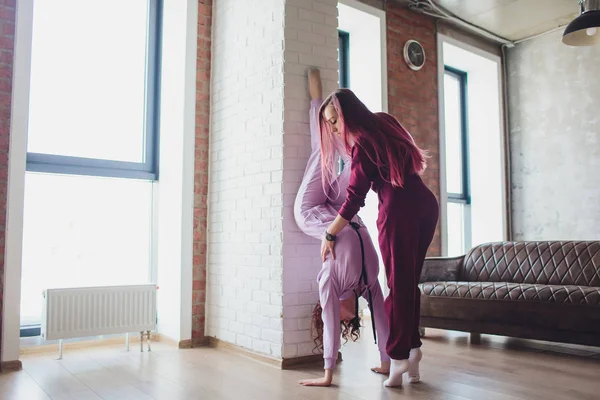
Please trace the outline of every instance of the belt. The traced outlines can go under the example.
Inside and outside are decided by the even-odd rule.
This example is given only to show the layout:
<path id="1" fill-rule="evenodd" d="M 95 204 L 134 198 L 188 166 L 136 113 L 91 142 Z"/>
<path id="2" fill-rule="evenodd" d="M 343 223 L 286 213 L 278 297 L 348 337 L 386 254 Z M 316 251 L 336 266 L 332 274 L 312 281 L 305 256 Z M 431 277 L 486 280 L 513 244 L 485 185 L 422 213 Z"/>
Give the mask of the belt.
<path id="1" fill-rule="evenodd" d="M 358 320 L 358 301 L 359 297 L 364 291 L 366 288 L 368 295 L 368 305 L 371 315 L 372 326 L 375 344 L 377 344 L 377 338 L 375 326 L 375 322 L 373 306 L 372 296 L 370 288 L 368 284 L 366 269 L 365 258 L 364 245 L 362 237 L 359 231 L 361 225 L 355 222 L 350 222 L 349 225 L 354 229 L 357 234 L 359 238 L 361 248 L 362 264 L 362 268 L 361 275 L 359 281 L 363 281 L 364 288 L 359 294 L 354 290 L 355 295 L 356 313 L 356 317 Z"/>

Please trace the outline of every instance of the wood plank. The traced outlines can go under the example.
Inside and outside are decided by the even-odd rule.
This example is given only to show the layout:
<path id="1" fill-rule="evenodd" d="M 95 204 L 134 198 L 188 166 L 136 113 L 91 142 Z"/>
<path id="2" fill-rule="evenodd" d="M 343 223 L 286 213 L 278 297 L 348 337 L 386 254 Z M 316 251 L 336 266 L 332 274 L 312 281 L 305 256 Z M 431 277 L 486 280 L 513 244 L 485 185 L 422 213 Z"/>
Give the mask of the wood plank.
<path id="1" fill-rule="evenodd" d="M 133 399 L 160 399 L 173 400 L 199 398 L 222 400 L 248 399 L 252 400 L 277 399 L 331 400 L 341 398 L 350 400 L 383 399 L 484 399 L 488 400 L 541 399 L 556 400 L 568 398 L 597 399 L 600 388 L 600 362 L 597 349 L 509 339 L 484 335 L 480 345 L 470 345 L 468 334 L 429 329 L 423 343 L 424 358 L 421 367 L 422 382 L 394 389 L 384 388 L 382 384 L 386 377 L 369 371 L 380 361 L 377 348 L 369 338 L 369 330 L 365 329 L 362 340 L 342 346 L 343 362 L 338 364 L 334 377 L 334 385 L 328 388 L 306 388 L 297 384 L 300 379 L 323 376 L 321 364 L 300 366 L 292 370 L 281 370 L 276 363 L 260 362 L 225 347 L 205 347 L 179 350 L 176 342 L 154 342 L 152 352 L 140 353 L 134 346 L 130 352 L 124 351 L 122 344 L 108 342 L 109 346 L 74 349 L 66 353 L 63 360 L 57 361 L 47 354 L 31 354 L 23 357 L 23 371 L 0 375 L 0 399 L 58 399 L 62 400 Z"/>

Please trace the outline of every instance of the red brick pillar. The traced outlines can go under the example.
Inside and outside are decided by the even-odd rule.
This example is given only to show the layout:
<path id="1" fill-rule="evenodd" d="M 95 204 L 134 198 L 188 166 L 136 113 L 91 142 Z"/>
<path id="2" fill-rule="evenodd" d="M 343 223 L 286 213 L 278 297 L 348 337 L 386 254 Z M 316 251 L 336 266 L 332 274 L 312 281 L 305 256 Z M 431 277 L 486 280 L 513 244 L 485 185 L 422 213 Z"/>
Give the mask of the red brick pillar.
<path id="1" fill-rule="evenodd" d="M 440 193 L 438 93 L 436 28 L 434 18 L 410 11 L 405 6 L 394 3 L 388 2 L 386 8 L 387 34 L 388 88 L 388 109 L 390 113 L 398 118 L 414 137 L 418 145 L 429 152 L 428 167 L 424 176 L 424 181 L 440 201 Z M 411 39 L 416 40 L 423 46 L 426 54 L 426 63 L 420 71 L 412 71 L 407 65 L 404 59 L 403 52 L 404 44 Z M 436 256 L 441 254 L 441 246 L 440 227 L 439 222 L 428 256 Z"/>
<path id="2" fill-rule="evenodd" d="M 211 44 L 212 8 L 212 0 L 198 0 L 198 26 L 197 49 L 196 92 L 195 164 L 194 179 L 194 224 L 193 271 L 192 342 L 201 342 L 204 336 L 206 287 L 207 211 L 208 177 L 209 133 L 210 98 Z"/>

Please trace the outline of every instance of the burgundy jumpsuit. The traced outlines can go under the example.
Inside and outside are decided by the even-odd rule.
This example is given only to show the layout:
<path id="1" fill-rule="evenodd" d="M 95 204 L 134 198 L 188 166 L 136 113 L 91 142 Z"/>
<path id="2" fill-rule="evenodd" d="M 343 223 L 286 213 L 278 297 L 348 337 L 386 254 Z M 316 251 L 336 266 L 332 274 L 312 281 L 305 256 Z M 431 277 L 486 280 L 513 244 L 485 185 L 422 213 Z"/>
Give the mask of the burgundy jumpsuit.
<path id="1" fill-rule="evenodd" d="M 379 196 L 379 210 L 377 223 L 379 234 L 379 243 L 390 291 L 385 301 L 385 308 L 389 323 L 390 332 L 386 347 L 386 351 L 391 358 L 397 360 L 408 359 L 410 350 L 422 346 L 418 331 L 420 315 L 420 292 L 418 284 L 427 250 L 433 239 L 438 219 L 439 209 L 436 198 L 423 182 L 420 176 L 405 174 L 403 187 L 394 187 L 382 177 L 377 167 L 371 160 L 375 158 L 369 145 L 359 140 L 362 145 L 356 144 L 352 150 L 351 175 L 345 202 L 338 213 L 346 220 L 351 220 L 364 205 L 366 196 L 371 187 Z"/>

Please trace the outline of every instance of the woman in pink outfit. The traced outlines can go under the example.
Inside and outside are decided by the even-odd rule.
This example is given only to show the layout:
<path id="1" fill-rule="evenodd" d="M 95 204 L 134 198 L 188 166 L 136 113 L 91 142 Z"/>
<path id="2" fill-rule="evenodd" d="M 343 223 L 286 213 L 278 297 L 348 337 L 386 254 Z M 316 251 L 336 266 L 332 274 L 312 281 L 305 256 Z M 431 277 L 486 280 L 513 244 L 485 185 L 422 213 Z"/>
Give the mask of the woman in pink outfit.
<path id="1" fill-rule="evenodd" d="M 385 345 L 388 335 L 388 324 L 385 314 L 382 291 L 378 281 L 379 267 L 379 260 L 368 231 L 358 216 L 353 216 L 351 224 L 337 234 L 335 255 L 324 261 L 317 278 L 319 285 L 319 301 L 313 314 L 313 332 L 316 331 L 315 343 L 323 348 L 325 374 L 323 378 L 299 381 L 306 386 L 327 386 L 331 384 L 337 357 L 341 344 L 341 336 L 355 340 L 359 337 L 360 321 L 358 315 L 358 297 L 362 295 L 368 302 L 380 352 L 381 366 L 371 369 L 375 372 L 388 374 L 390 361 L 385 350 Z M 332 149 L 332 156 L 342 157 L 345 165 L 342 172 L 337 175 L 328 191 L 324 191 L 322 181 L 320 143 L 318 123 L 318 111 L 322 101 L 322 92 L 319 71 L 314 69 L 309 71 L 309 90 L 312 98 L 310 112 L 311 153 L 295 203 L 294 212 L 296 221 L 301 230 L 308 235 L 320 240 L 324 235 L 327 228 L 334 221 L 345 199 L 350 176 L 350 158 L 348 153 Z"/>
<path id="2" fill-rule="evenodd" d="M 421 179 L 425 166 L 425 154 L 415 143 L 408 131 L 391 115 L 384 113 L 372 113 L 349 89 L 338 89 L 324 101 L 319 112 L 324 190 L 336 185 L 335 160 L 331 153 L 342 141 L 342 148 L 351 155 L 352 163 L 346 199 L 322 241 L 322 259 L 335 258 L 334 251 L 338 252 L 337 236 L 344 231 L 364 205 L 367 193 L 372 189 L 377 193 L 379 201 L 379 212 L 377 222 L 379 234 L 379 243 L 390 291 L 385 303 L 390 331 L 385 352 L 391 357 L 390 377 L 384 382 L 385 386 L 401 386 L 403 373 L 408 372 L 410 382 L 419 381 L 418 366 L 422 356 L 420 335 L 418 331 L 420 315 L 420 291 L 418 284 L 425 256 L 434 236 L 439 213 L 437 200 Z"/>

